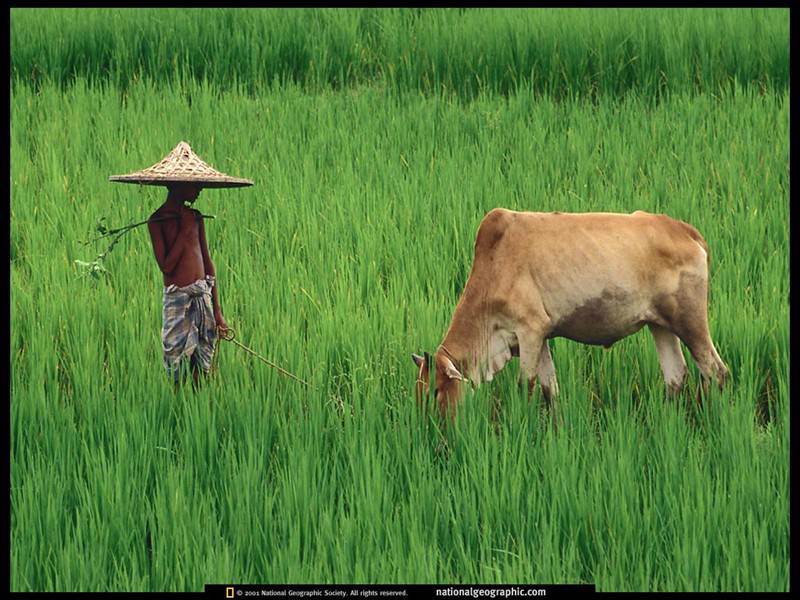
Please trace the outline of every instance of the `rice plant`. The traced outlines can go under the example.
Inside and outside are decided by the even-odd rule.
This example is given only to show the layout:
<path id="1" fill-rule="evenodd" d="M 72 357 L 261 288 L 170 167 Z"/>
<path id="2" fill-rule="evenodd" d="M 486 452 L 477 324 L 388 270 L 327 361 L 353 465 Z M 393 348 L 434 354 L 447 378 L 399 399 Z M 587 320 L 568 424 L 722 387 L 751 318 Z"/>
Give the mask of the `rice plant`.
<path id="1" fill-rule="evenodd" d="M 424 81 L 425 63 L 416 57 L 393 75 L 402 95 L 372 81 L 382 63 L 363 46 L 372 66 L 338 86 L 322 85 L 358 40 L 381 32 L 380 55 L 399 66 L 409 35 L 433 57 L 473 35 L 500 64 L 511 43 L 499 31 L 535 31 L 555 43 L 572 18 L 585 43 L 612 48 L 626 30 L 637 45 L 661 17 L 683 24 L 676 35 L 704 41 L 725 57 L 727 31 L 781 31 L 779 12 L 622 13 L 598 17 L 606 30 L 589 35 L 590 16 L 568 11 L 422 11 L 90 12 L 82 27 L 75 12 L 12 10 L 11 197 L 11 585 L 13 590 L 198 590 L 211 582 L 469 582 L 594 583 L 601 591 L 787 591 L 789 574 L 788 88 L 769 70 L 772 34 L 753 39 L 745 56 L 758 74 L 717 88 L 721 58 L 695 77 L 682 78 L 692 50 L 676 40 L 663 50 L 680 82 L 656 103 L 652 86 L 633 73 L 598 94 L 566 93 L 552 64 L 540 76 L 553 84 L 510 87 L 489 63 L 484 85 L 467 96 L 442 92 Z M 516 361 L 466 400 L 453 429 L 419 417 L 414 400 L 411 353 L 438 345 L 469 273 L 475 232 L 482 216 L 495 205 L 527 211 L 661 211 L 696 225 L 711 246 L 710 333 L 732 373 L 731 385 L 694 411 L 666 400 L 653 342 L 645 332 L 625 339 L 608 351 L 559 339 L 553 344 L 565 426 L 555 433 L 518 391 Z M 160 363 L 161 278 L 145 231 L 131 230 L 104 260 L 108 278 L 84 278 L 74 262 L 95 256 L 85 242 L 100 217 L 112 228 L 140 221 L 164 200 L 163 188 L 109 184 L 107 176 L 149 166 L 185 139 L 205 161 L 226 173 L 254 179 L 252 189 L 202 191 L 196 207 L 217 217 L 206 224 L 224 315 L 241 340 L 312 384 L 312 392 L 222 341 L 215 376 L 197 391 L 172 389 Z M 283 47 L 277 41 L 254 46 L 252 35 L 267 23 L 284 42 L 302 23 L 342 37 L 338 46 L 301 37 L 284 53 L 288 65 L 328 55 L 320 80 L 264 72 L 260 53 Z M 175 27 L 222 61 L 197 74 L 194 60 L 170 62 L 171 43 L 160 32 L 158 14 L 174 17 Z M 141 63 L 117 51 L 126 40 L 140 45 Z M 471 76 L 435 68 L 456 89 Z M 214 26 L 218 18 L 237 25 L 230 41 Z M 746 82 L 770 79 L 771 93 Z M 438 33 L 456 22 L 452 40 Z M 572 92 L 588 84 L 574 74 Z M 700 375 L 690 362 L 692 385 Z"/>
<path id="2" fill-rule="evenodd" d="M 759 89 L 786 88 L 789 76 L 788 51 L 789 9 L 458 9 L 308 9 L 286 10 L 256 9 L 42 9 L 14 8 L 11 13 L 12 75 L 36 85 L 48 80 L 65 86 L 79 77 L 112 83 L 124 89 L 143 77 L 162 83 L 194 78 L 227 89 L 240 84 L 252 93 L 271 85 L 300 84 L 307 88 L 340 88 L 363 84 L 380 84 L 396 94 L 421 90 L 470 98 L 483 91 L 508 95 L 523 90 L 563 97 L 623 94 L 632 90 L 657 99 L 670 92 L 702 91 L 713 92 L 736 85 L 751 85 Z"/>

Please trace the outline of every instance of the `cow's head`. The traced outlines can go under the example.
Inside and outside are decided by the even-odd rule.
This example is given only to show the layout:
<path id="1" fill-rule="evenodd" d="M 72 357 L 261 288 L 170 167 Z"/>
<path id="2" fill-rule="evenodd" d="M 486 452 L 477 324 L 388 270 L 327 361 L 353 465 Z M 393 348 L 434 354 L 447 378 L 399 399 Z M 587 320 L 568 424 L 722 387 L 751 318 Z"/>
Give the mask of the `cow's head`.
<path id="1" fill-rule="evenodd" d="M 412 354 L 413 361 L 417 367 L 416 396 L 418 404 L 423 411 L 427 408 L 429 399 L 433 399 L 443 417 L 448 415 L 454 419 L 456 405 L 463 394 L 463 385 L 467 380 L 453 363 L 450 358 L 438 350 L 433 357 L 426 352 L 423 356 Z M 430 370 L 434 365 L 434 389 L 431 389 L 430 380 Z"/>

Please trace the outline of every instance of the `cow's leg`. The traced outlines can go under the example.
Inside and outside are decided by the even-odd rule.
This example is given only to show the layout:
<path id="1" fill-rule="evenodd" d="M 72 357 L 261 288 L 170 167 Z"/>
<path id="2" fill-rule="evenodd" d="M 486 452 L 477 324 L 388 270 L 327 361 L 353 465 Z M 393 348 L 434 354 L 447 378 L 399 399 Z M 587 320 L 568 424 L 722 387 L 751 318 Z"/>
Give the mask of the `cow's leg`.
<path id="1" fill-rule="evenodd" d="M 653 336 L 658 354 L 661 368 L 666 385 L 670 393 L 679 394 L 683 388 L 687 374 L 687 365 L 680 346 L 680 339 L 666 328 L 650 323 L 649 328 Z"/>
<path id="2" fill-rule="evenodd" d="M 537 377 L 540 374 L 544 397 L 546 392 L 549 398 L 553 397 L 555 374 L 545 336 L 542 332 L 529 326 L 516 332 L 519 343 L 520 367 L 520 377 L 527 381 L 528 387 L 528 400 L 531 398 Z M 546 365 L 542 372 L 542 358 L 546 352 L 545 364 L 549 363 L 550 368 L 549 372 Z M 554 418 L 554 426 L 556 425 L 554 411 L 550 410 L 551 414 Z M 547 392 L 544 391 L 547 385 Z"/>
<path id="3" fill-rule="evenodd" d="M 540 352 L 536 375 L 542 388 L 543 397 L 548 407 L 558 394 L 558 387 L 555 369 L 547 340 L 545 340 L 542 345 Z"/>
<path id="4" fill-rule="evenodd" d="M 553 420 L 554 427 L 560 418 L 557 399 L 558 393 L 558 386 L 555 368 L 550 351 L 548 341 L 545 339 L 542 344 L 540 352 L 537 370 L 536 374 L 540 382 L 544 404 L 546 408 L 550 413 Z"/>
<path id="5" fill-rule="evenodd" d="M 702 374 L 704 391 L 708 392 L 708 382 L 711 377 L 715 378 L 720 388 L 724 386 L 729 372 L 713 344 L 708 327 L 707 308 L 707 276 L 703 275 L 686 275 L 682 277 L 680 286 L 676 295 L 677 309 L 670 320 L 670 329 L 685 343 Z"/>
<path id="6" fill-rule="evenodd" d="M 541 351 L 544 338 L 533 329 L 527 329 L 524 331 L 519 331 L 516 333 L 519 344 L 520 368 L 520 378 L 527 382 L 528 386 L 528 396 L 529 400 L 535 385 Z"/>
<path id="7" fill-rule="evenodd" d="M 703 331 L 695 331 L 685 337 L 681 336 L 681 338 L 688 347 L 694 360 L 701 372 L 702 376 L 702 383 L 704 392 L 707 396 L 709 389 L 709 380 L 713 377 L 717 382 L 720 389 L 723 388 L 729 374 L 729 371 L 720 357 L 717 352 L 712 341 L 706 324 Z"/>

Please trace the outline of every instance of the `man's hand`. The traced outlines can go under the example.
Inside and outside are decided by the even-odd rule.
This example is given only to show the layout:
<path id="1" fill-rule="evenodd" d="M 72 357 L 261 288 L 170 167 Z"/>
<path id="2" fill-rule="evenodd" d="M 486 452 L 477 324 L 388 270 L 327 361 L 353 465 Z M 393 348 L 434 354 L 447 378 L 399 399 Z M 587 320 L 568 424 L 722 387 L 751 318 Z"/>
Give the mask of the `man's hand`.
<path id="1" fill-rule="evenodd" d="M 228 332 L 229 328 L 226 322 L 221 313 L 215 315 L 215 320 L 218 331 L 222 336 Z"/>

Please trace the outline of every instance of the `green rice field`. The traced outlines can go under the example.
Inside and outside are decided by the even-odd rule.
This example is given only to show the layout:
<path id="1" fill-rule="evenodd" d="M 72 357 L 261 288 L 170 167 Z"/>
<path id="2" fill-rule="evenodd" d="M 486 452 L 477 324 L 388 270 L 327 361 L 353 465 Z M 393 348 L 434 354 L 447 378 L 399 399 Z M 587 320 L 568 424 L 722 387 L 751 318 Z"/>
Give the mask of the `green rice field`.
<path id="1" fill-rule="evenodd" d="M 202 591 L 204 583 L 590 583 L 600 591 L 789 591 L 789 10 L 549 10 L 323 10 L 11 9 L 11 340 L 11 589 L 15 591 Z M 441 340 L 470 271 L 475 233 L 483 214 L 497 206 L 531 211 L 659 211 L 697 226 L 711 249 L 709 324 L 717 349 L 731 371 L 730 384 L 697 407 L 667 398 L 653 342 L 646 330 L 617 343 L 610 351 L 557 338 L 552 343 L 564 425 L 555 432 L 540 415 L 538 390 L 530 404 L 517 389 L 517 360 L 463 403 L 454 427 L 444 428 L 415 409 L 412 352 L 433 351 Z M 183 140 L 217 170 L 256 181 L 254 187 L 202 191 L 195 207 L 217 218 L 205 223 L 224 315 L 240 341 L 312 384 L 308 390 L 227 342 L 220 342 L 215 374 L 199 389 L 173 389 L 163 369 L 160 337 L 162 280 L 144 227 L 125 235 L 103 262 L 109 274 L 94 278 L 74 261 L 93 261 L 105 244 L 88 243 L 100 218 L 115 227 L 147 218 L 167 197 L 163 187 L 111 184 L 107 177 L 151 166 Z M 700 373 L 689 358 L 690 386 L 697 387 Z"/>

